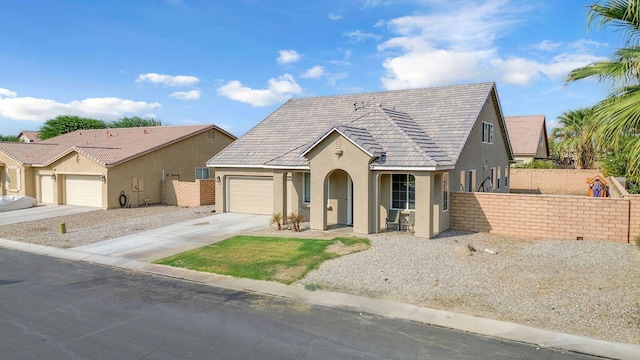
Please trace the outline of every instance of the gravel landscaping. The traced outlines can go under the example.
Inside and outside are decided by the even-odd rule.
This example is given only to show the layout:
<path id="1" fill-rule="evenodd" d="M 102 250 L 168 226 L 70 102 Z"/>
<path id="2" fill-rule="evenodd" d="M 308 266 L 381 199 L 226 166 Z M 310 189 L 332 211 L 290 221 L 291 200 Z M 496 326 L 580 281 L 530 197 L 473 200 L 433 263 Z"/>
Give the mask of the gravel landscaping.
<path id="1" fill-rule="evenodd" d="M 553 240 L 529 241 L 486 234 L 449 231 L 434 239 L 419 239 L 393 232 L 370 235 L 371 249 L 328 261 L 294 285 L 391 300 L 518 323 L 526 325 L 620 342 L 640 344 L 640 252 L 634 245 L 592 241 L 561 241 Z M 0 238 L 15 240 L 62 248 L 69 248 L 212 215 L 213 206 L 190 208 L 157 205 L 127 209 L 100 210 L 56 218 L 0 226 Z M 66 222 L 67 234 L 58 234 L 59 222 Z M 485 248 L 496 253 L 484 252 Z M 470 252 L 469 245 L 476 250 Z"/>
<path id="2" fill-rule="evenodd" d="M 486 234 L 449 231 L 433 240 L 418 239 L 393 233 L 370 235 L 371 248 L 366 251 L 349 255 L 326 262 L 297 283 L 326 290 L 397 301 L 522 324 L 542 328 L 620 342 L 640 344 L 640 252 L 634 245 L 592 241 L 529 241 Z M 485 248 L 493 250 L 496 254 L 485 252 Z M 468 244 L 475 248 L 475 252 L 469 251 Z"/>

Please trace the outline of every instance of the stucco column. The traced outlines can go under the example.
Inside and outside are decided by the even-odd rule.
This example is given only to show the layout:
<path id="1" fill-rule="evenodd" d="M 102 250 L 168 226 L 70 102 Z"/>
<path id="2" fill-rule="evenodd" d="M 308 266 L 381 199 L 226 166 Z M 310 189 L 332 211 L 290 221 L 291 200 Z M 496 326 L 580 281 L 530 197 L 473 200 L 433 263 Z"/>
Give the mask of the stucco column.
<path id="1" fill-rule="evenodd" d="M 311 170 L 311 191 L 310 214 L 310 226 L 311 230 L 325 230 L 327 222 L 326 217 L 326 210 L 327 196 L 325 191 L 326 187 L 325 182 L 326 173 L 322 173 Z"/>
<path id="2" fill-rule="evenodd" d="M 430 173 L 415 173 L 415 209 L 416 213 L 415 226 L 415 236 L 418 237 L 429 238 L 433 236 L 433 230 L 432 201 L 434 194 L 434 180 Z"/>
<path id="3" fill-rule="evenodd" d="M 287 193 L 286 184 L 287 172 L 280 170 L 274 170 L 273 175 L 273 213 L 279 213 L 286 217 L 288 209 L 287 208 Z"/>

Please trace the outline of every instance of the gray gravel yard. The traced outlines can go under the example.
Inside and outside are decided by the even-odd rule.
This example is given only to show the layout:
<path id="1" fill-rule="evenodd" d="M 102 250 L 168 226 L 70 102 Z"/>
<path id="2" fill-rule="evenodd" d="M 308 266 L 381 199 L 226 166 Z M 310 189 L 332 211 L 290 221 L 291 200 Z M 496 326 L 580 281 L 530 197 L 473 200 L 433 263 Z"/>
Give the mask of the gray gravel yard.
<path id="1" fill-rule="evenodd" d="M 496 319 L 619 342 L 640 344 L 640 252 L 634 245 L 592 241 L 528 241 L 480 233 L 476 234 L 449 231 L 434 239 L 419 239 L 393 232 L 370 235 L 371 249 L 328 261 L 293 286 L 319 285 L 322 289 L 396 301 Z M 57 218 L 0 226 L 0 238 L 9 239 L 62 248 L 69 248 L 212 215 L 213 206 L 190 208 L 157 205 L 128 209 L 100 210 Z M 66 222 L 68 233 L 63 235 L 57 232 L 59 222 Z M 469 252 L 467 244 L 472 244 L 477 251 Z M 496 254 L 484 252 L 485 247 L 494 250 Z"/>
<path id="2" fill-rule="evenodd" d="M 323 263 L 320 268 L 308 274 L 298 285 L 317 285 L 326 290 L 397 301 L 522 324 L 542 328 L 620 342 L 640 344 L 640 252 L 634 245 L 592 241 L 529 241 L 486 234 L 449 231 L 437 238 L 429 240 L 414 238 L 393 233 L 370 235 L 372 247 L 366 251 L 349 255 Z M 466 244 L 472 244 L 477 251 L 469 252 Z M 496 250 L 497 254 L 484 253 L 485 248 Z"/>

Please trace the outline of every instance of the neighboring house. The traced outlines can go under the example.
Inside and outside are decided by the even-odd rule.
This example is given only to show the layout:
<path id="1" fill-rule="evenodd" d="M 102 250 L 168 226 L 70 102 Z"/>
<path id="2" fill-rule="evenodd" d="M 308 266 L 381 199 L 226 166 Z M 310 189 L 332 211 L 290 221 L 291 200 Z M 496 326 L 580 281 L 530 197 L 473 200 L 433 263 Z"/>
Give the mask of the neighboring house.
<path id="1" fill-rule="evenodd" d="M 209 178 L 209 169 L 203 166 L 206 161 L 235 140 L 234 136 L 213 125 L 171 126 L 79 130 L 42 141 L 27 143 L 0 142 L 0 195 L 23 195 L 35 197 L 42 203 L 79 205 L 106 208 L 120 207 L 120 194 L 128 195 L 130 204 L 156 203 L 160 202 L 160 181 L 178 179 L 182 181 L 194 181 L 196 177 Z"/>
<path id="2" fill-rule="evenodd" d="M 513 150 L 516 163 L 528 163 L 534 160 L 546 160 L 549 156 L 549 150 L 545 117 L 544 115 L 536 115 L 534 116 L 523 116 L 505 117 L 509 137 Z"/>
<path id="3" fill-rule="evenodd" d="M 207 162 L 207 166 L 215 168 L 217 211 L 266 214 L 299 212 L 309 218 L 311 230 L 323 230 L 334 224 L 352 225 L 355 233 L 373 233 L 386 229 L 386 219 L 390 209 L 400 210 L 408 219 L 411 212 L 415 215 L 415 236 L 430 237 L 449 228 L 449 191 L 488 189 L 491 178 L 491 191 L 508 192 L 508 167 L 513 158 L 494 83 L 455 86 L 297 99 L 291 99 L 238 140 Z"/>
<path id="4" fill-rule="evenodd" d="M 37 131 L 22 131 L 18 136 L 18 140 L 22 142 L 30 143 L 34 142 L 39 141 L 39 132 Z"/>

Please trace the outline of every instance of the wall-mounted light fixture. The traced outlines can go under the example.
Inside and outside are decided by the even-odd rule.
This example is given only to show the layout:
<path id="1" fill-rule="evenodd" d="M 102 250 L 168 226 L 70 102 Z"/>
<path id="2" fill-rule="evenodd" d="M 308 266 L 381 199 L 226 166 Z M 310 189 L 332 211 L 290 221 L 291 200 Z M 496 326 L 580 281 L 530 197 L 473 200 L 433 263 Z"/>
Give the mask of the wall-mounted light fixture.
<path id="1" fill-rule="evenodd" d="M 101 180 L 104 182 L 106 182 L 106 175 L 102 174 L 101 176 Z"/>
<path id="2" fill-rule="evenodd" d="M 217 183 L 221 183 L 221 179 L 220 176 L 216 176 L 216 181 Z"/>
<path id="3" fill-rule="evenodd" d="M 51 174 L 51 179 L 55 181 L 56 179 L 56 174 L 54 173 Z"/>

